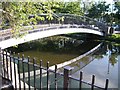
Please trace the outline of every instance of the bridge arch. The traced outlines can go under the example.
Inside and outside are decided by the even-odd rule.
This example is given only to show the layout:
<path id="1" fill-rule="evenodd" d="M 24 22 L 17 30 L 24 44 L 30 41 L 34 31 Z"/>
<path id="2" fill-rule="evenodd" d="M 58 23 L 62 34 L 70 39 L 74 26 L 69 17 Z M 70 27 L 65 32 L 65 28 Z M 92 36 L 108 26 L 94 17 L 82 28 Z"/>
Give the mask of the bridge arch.
<path id="1" fill-rule="evenodd" d="M 95 34 L 100 36 L 104 36 L 105 34 L 102 32 L 106 32 L 106 26 L 104 24 L 89 18 L 84 16 L 75 15 L 69 14 L 58 14 L 59 17 L 58 18 L 64 17 L 64 22 L 63 20 L 61 24 L 57 21 L 59 20 L 54 19 L 52 22 L 53 25 L 49 24 L 48 20 L 47 20 L 39 24 L 44 26 L 40 26 L 43 28 L 41 28 L 25 31 L 19 32 L 23 34 L 27 32 L 27 34 L 21 38 L 17 38 L 17 39 L 12 36 L 14 35 L 9 32 L 11 32 L 10 30 L 3 35 L 1 34 L 2 30 L 1 32 L 0 30 L 0 48 L 4 49 L 12 46 L 27 42 L 38 39 L 47 37 L 57 35 L 63 34 L 76 33 L 88 33 Z M 46 26 L 47 23 L 47 28 Z M 8 36 L 3 36 L 6 35 Z M 7 41 L 6 39 L 7 37 Z M 4 29 L 3 31 L 4 32 Z M 12 35 L 9 35 L 10 34 Z"/>
<path id="2" fill-rule="evenodd" d="M 13 46 L 27 42 L 34 40 L 36 40 L 42 38 L 48 37 L 56 35 L 66 34 L 75 33 L 90 33 L 98 35 L 103 36 L 103 33 L 102 32 L 90 29 L 82 28 L 58 28 L 56 29 L 52 29 L 48 30 L 44 29 L 43 31 L 35 32 L 33 33 L 29 32 L 27 32 L 31 34 L 27 34 L 21 38 L 16 38 L 18 39 L 14 38 L 11 38 L 7 40 L 1 41 L 0 43 L 0 47 L 3 49 Z"/>

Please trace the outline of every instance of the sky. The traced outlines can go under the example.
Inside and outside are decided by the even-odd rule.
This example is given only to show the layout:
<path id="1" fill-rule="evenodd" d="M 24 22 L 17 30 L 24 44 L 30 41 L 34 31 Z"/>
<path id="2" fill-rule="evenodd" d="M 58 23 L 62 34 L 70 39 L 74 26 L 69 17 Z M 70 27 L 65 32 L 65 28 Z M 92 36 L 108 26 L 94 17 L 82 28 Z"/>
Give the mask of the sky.
<path id="1" fill-rule="evenodd" d="M 110 4 L 114 1 L 113 0 L 97 0 L 99 1 L 105 1 L 109 4 Z M 96 0 L 94 0 L 96 1 L 98 1 Z"/>
<path id="2" fill-rule="evenodd" d="M 109 4 L 110 4 L 114 1 L 112 0 L 88 0 L 91 1 L 97 1 L 95 2 L 101 1 L 105 1 Z M 66 1 L 76 1 L 74 0 L 63 0 Z M 86 0 L 81 0 L 84 1 L 88 1 Z"/>

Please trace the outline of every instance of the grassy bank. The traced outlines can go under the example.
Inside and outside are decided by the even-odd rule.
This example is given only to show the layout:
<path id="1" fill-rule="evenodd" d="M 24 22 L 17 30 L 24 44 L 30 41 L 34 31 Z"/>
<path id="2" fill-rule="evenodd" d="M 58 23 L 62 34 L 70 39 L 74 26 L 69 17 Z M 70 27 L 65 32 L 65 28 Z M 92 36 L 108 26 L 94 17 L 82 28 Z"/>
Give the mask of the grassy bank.
<path id="1" fill-rule="evenodd" d="M 114 42 L 120 43 L 120 34 L 115 34 L 105 37 L 105 40 L 109 41 Z"/>

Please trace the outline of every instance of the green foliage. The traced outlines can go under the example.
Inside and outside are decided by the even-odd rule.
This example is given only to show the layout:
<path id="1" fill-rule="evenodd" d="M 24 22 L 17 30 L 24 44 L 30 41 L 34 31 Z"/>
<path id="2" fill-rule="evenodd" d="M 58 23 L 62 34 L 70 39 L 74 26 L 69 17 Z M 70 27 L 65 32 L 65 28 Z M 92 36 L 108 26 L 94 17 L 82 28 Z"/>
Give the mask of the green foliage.
<path id="1" fill-rule="evenodd" d="M 120 24 L 120 2 L 116 2 L 111 6 L 114 6 L 114 13 L 113 10 L 110 14 L 110 8 L 111 10 L 110 5 L 111 4 L 106 4 L 106 2 L 101 2 L 97 4 L 93 4 L 92 6 L 88 11 L 88 12 L 87 16 L 93 18 L 101 20 L 107 23 L 113 24 L 114 21 L 116 24 Z"/>
<path id="2" fill-rule="evenodd" d="M 117 58 L 117 54 L 112 54 L 109 59 L 109 61 L 113 67 L 118 61 Z"/>
<path id="3" fill-rule="evenodd" d="M 110 4 L 106 5 L 106 2 L 100 2 L 102 3 L 94 4 L 93 5 L 91 8 L 91 9 L 88 10 L 88 15 L 86 15 L 92 18 L 100 18 L 105 16 L 107 14 L 105 13 L 109 11 L 109 5 Z"/>
<path id="4" fill-rule="evenodd" d="M 4 2 L 2 3 L 3 15 L 2 14 L 3 25 L 2 23 L 3 28 L 12 28 L 14 34 L 17 38 L 19 35 L 19 31 L 22 26 L 26 25 L 30 25 L 31 21 L 33 24 L 36 24 L 36 20 L 41 18 L 37 18 L 37 13 L 42 11 L 40 9 L 36 8 L 36 4 L 35 6 L 36 3 L 30 2 Z M 30 15 L 35 15 L 35 18 L 29 18 Z M 9 25 L 7 26 L 4 24 L 8 23 Z"/>
<path id="5" fill-rule="evenodd" d="M 111 38 L 116 39 L 120 39 L 120 34 L 113 34 L 111 37 Z"/>
<path id="6" fill-rule="evenodd" d="M 80 1 L 70 2 L 61 2 L 58 0 L 59 1 L 52 0 L 48 0 L 44 2 L 2 2 L 2 16 L 1 14 L 2 18 L 2 24 L 1 26 L 3 29 L 12 28 L 12 31 L 16 37 L 20 36 L 20 29 L 24 27 L 22 26 L 36 25 L 38 21 L 43 20 L 41 21 L 45 20 L 45 18 L 41 16 L 37 16 L 40 14 L 46 13 L 47 14 L 46 18 L 49 20 L 54 20 L 52 19 L 56 18 L 60 21 L 62 22 L 64 21 L 64 17 L 59 17 L 58 19 L 58 16 L 54 13 L 62 13 L 77 14 L 81 14 Z"/>
<path id="7" fill-rule="evenodd" d="M 120 34 L 114 34 L 111 36 L 106 37 L 106 40 L 114 42 L 116 42 L 120 43 Z"/>
<path id="8" fill-rule="evenodd" d="M 115 22 L 120 24 L 120 2 L 115 2 L 115 7 L 116 13 L 114 14 Z"/>
<path id="9" fill-rule="evenodd" d="M 55 2 L 50 2 L 46 1 L 48 2 L 40 2 L 42 3 L 38 2 L 40 3 L 36 2 L 2 2 L 2 20 L 3 20 L 2 24 L 2 28 L 4 29 L 8 28 L 12 28 L 12 31 L 15 35 L 17 37 L 19 36 L 19 32 L 21 27 L 31 25 L 31 24 L 33 25 L 37 24 L 37 21 L 44 20 L 45 20 L 45 18 L 37 15 L 40 15 L 38 14 L 46 13 L 48 14 L 47 18 L 49 19 L 47 20 L 52 20 L 53 18 L 53 11 L 54 11 L 56 10 L 51 8 L 54 7 L 58 7 L 57 3 L 56 5 Z"/>
<path id="10" fill-rule="evenodd" d="M 78 2 L 68 2 L 67 1 L 66 6 L 65 8 L 67 13 L 71 14 L 75 14 L 79 15 L 81 10 L 80 7 L 80 3 Z"/>
<path id="11" fill-rule="evenodd" d="M 82 14 L 82 11 L 80 5 L 80 1 L 75 1 L 73 2 L 58 2 L 59 7 L 53 8 L 56 10 L 55 13 L 63 13 L 74 14 L 78 15 Z"/>

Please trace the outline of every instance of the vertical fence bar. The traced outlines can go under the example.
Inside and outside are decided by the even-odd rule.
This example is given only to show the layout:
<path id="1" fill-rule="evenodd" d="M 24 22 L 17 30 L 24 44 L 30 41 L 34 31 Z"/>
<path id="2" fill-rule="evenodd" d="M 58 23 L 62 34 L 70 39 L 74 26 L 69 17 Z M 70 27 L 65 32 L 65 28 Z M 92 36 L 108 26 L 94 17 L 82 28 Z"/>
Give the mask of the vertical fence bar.
<path id="1" fill-rule="evenodd" d="M 35 67 L 35 57 L 33 60 L 33 65 L 34 77 L 34 90 L 36 90 L 36 78 Z"/>
<path id="2" fill-rule="evenodd" d="M 23 73 L 22 71 L 23 75 L 23 79 L 24 89 L 25 90 L 25 76 L 24 72 L 25 74 L 24 67 L 24 53 L 22 56 L 22 67 Z"/>
<path id="3" fill-rule="evenodd" d="M 8 53 L 10 53 L 10 57 L 9 55 L 10 61 L 10 73 L 11 81 L 13 81 L 12 78 L 12 68 L 11 61 L 12 63 L 11 51 Z"/>
<path id="4" fill-rule="evenodd" d="M 40 60 L 40 90 L 42 90 L 42 60 Z"/>
<path id="5" fill-rule="evenodd" d="M 21 90 L 21 86 L 20 73 L 20 57 L 19 56 L 20 56 L 18 52 L 18 71 L 19 84 L 19 90 Z"/>
<path id="6" fill-rule="evenodd" d="M 49 90 L 49 60 L 47 63 L 47 90 Z"/>
<path id="7" fill-rule="evenodd" d="M 2 82 L 2 75 L 3 77 L 2 68 L 2 50 L 0 46 L 0 88 L 2 85 L 1 86 Z"/>
<path id="8" fill-rule="evenodd" d="M 16 71 L 15 62 L 16 64 L 15 59 L 15 51 L 13 54 L 13 58 L 14 66 L 14 70 L 15 82 L 15 89 L 17 89 L 16 78 Z"/>
<path id="9" fill-rule="evenodd" d="M 30 63 L 30 57 L 28 55 L 28 80 L 29 90 L 30 90 L 30 66 L 29 61 Z"/>
<path id="10" fill-rule="evenodd" d="M 3 72 L 4 76 L 3 76 L 5 79 L 5 62 L 4 53 L 4 49 L 2 52 L 3 64 Z"/>
<path id="11" fill-rule="evenodd" d="M 55 90 L 57 90 L 57 65 L 55 65 Z"/>
<path id="12" fill-rule="evenodd" d="M 105 88 L 105 90 L 109 89 L 108 88 L 109 79 L 106 79 Z"/>
<path id="13" fill-rule="evenodd" d="M 83 76 L 83 72 L 81 70 L 80 74 L 80 78 L 79 85 L 79 90 L 83 89 L 82 88 L 82 82 Z"/>
<path id="14" fill-rule="evenodd" d="M 94 86 L 95 80 L 95 75 L 92 75 L 92 79 L 91 90 L 94 90 Z"/>
<path id="15" fill-rule="evenodd" d="M 8 53 L 6 49 L 5 53 L 6 57 L 6 62 L 7 74 L 7 79 L 9 79 L 8 68 Z"/>

